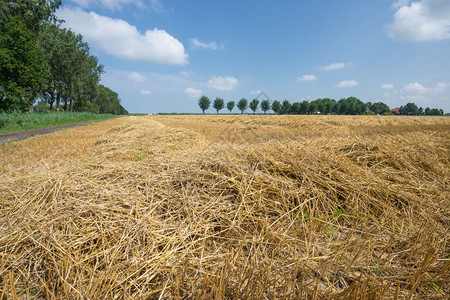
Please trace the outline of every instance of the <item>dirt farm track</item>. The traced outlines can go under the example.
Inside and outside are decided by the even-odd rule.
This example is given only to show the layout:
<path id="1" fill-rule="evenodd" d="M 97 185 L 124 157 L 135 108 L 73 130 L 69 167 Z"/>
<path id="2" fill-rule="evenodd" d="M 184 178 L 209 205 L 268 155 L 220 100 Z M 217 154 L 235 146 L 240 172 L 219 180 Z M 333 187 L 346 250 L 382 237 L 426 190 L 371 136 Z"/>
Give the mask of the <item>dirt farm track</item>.
<path id="1" fill-rule="evenodd" d="M 208 115 L 204 116 L 130 116 L 95 123 L 0 145 L 0 299 L 449 299 L 450 293 L 450 117 L 318 116 Z"/>

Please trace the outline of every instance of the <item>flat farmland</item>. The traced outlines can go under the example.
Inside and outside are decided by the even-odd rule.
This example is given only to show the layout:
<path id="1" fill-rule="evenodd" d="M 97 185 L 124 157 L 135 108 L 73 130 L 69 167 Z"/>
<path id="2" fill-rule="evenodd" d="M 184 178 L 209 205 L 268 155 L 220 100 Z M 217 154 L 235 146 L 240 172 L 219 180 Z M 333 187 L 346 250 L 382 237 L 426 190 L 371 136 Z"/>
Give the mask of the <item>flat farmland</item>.
<path id="1" fill-rule="evenodd" d="M 205 116 L 163 116 L 125 117 L 0 145 L 0 299 L 321 299 L 325 298 L 348 299 L 444 299 L 450 296 L 450 118 L 442 117 L 209 115 Z"/>

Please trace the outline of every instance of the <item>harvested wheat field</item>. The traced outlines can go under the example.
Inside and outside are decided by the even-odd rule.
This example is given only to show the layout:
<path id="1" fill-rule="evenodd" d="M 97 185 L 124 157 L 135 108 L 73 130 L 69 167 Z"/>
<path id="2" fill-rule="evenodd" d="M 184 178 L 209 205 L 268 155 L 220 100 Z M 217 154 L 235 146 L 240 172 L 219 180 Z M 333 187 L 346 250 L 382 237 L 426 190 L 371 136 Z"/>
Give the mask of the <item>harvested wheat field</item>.
<path id="1" fill-rule="evenodd" d="M 146 117 L 124 117 L 0 146 L 0 299 L 397 299 L 447 299 L 450 295 L 450 119 L 445 117 L 317 116 L 150 116 Z"/>

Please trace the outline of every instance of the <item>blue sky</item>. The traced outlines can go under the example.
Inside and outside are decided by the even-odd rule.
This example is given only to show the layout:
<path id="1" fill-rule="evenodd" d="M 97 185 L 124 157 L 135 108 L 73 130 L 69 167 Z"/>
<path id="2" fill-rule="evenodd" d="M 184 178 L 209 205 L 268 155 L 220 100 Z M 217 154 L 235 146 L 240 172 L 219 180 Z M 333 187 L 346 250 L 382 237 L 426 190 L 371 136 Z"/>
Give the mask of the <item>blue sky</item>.
<path id="1" fill-rule="evenodd" d="M 65 0 L 57 15 L 66 21 L 63 25 L 82 35 L 91 46 L 91 51 L 105 67 L 102 83 L 119 93 L 125 108 L 131 112 L 199 112 L 197 101 L 200 96 L 205 95 L 212 99 L 220 97 L 227 101 L 237 101 L 243 97 L 252 100 L 262 90 L 272 99 L 298 101 L 329 97 L 337 100 L 354 95 L 365 102 L 383 101 L 393 108 L 411 102 L 424 107 L 441 108 L 450 113 L 450 0 L 365 0 L 317 0 L 313 1 L 285 0 L 272 1 L 238 0 L 217 1 L 211 0 Z"/>

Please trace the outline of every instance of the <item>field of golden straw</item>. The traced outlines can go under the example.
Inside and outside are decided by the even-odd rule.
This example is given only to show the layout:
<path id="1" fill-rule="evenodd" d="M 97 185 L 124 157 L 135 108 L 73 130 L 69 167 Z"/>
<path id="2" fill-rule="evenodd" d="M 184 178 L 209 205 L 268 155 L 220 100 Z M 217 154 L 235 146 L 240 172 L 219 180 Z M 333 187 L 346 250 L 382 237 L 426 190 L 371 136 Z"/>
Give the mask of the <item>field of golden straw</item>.
<path id="1" fill-rule="evenodd" d="M 209 115 L 203 116 L 129 116 L 0 145 L 0 299 L 449 299 L 450 290 L 450 117 L 320 116 Z"/>

